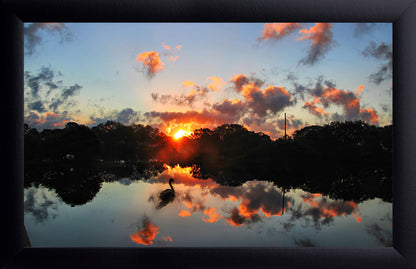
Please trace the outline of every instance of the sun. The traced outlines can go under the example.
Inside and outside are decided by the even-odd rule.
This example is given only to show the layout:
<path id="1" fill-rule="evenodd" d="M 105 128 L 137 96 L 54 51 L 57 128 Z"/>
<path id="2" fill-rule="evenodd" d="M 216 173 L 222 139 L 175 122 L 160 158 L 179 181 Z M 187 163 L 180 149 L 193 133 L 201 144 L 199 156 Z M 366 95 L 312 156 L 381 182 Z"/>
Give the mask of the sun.
<path id="1" fill-rule="evenodd" d="M 192 132 L 182 130 L 181 128 L 180 130 L 175 133 L 174 136 L 175 139 L 179 139 L 185 136 L 188 136 L 192 134 Z"/>

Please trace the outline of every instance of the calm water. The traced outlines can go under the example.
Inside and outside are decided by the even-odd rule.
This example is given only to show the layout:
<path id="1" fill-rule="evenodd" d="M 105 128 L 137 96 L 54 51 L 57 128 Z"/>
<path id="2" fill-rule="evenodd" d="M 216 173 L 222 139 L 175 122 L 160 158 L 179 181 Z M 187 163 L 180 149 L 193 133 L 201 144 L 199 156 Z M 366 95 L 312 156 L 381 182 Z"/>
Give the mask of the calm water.
<path id="1" fill-rule="evenodd" d="M 288 247 L 292 246 L 345 247 L 375 247 L 392 245 L 392 204 L 377 198 L 358 203 L 352 201 L 334 200 L 319 193 L 311 193 L 298 189 L 284 190 L 270 182 L 251 180 L 238 187 L 221 186 L 211 179 L 203 180 L 192 177 L 190 168 L 177 167 L 169 167 L 161 173 L 146 180 L 122 178 L 112 182 L 103 182 L 98 192 L 92 200 L 82 205 L 70 206 L 59 197 L 56 192 L 41 185 L 25 188 L 25 209 L 24 222 L 33 247 L 196 247 L 277 246 Z M 159 194 L 166 189 L 170 189 L 168 182 L 170 178 L 174 178 L 175 197 L 173 201 L 165 205 L 160 205 Z"/>

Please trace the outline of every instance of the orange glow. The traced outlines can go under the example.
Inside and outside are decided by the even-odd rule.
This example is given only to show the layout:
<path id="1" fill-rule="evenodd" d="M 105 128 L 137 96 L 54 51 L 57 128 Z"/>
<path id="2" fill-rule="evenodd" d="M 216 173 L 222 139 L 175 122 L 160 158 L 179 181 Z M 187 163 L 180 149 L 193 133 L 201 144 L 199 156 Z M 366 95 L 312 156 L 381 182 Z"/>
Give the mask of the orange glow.
<path id="1" fill-rule="evenodd" d="M 208 216 L 210 218 L 205 219 L 205 217 L 203 217 L 203 221 L 209 223 L 217 222 L 223 216 L 217 212 L 215 208 L 210 208 L 206 210 L 204 210 L 204 214 Z"/>
<path id="2" fill-rule="evenodd" d="M 162 46 L 167 50 L 170 50 L 170 46 L 164 44 L 164 42 L 162 42 Z"/>
<path id="3" fill-rule="evenodd" d="M 189 81 L 184 81 L 182 83 L 184 88 L 185 87 L 190 87 L 195 85 L 195 82 Z"/>
<path id="4" fill-rule="evenodd" d="M 179 130 L 174 134 L 174 138 L 177 139 L 179 139 L 185 136 L 189 136 L 193 134 L 191 133 L 193 132 L 187 131 L 181 129 Z"/>
<path id="5" fill-rule="evenodd" d="M 137 56 L 136 60 L 142 62 L 144 66 L 146 66 L 148 69 L 149 74 L 153 75 L 159 71 L 164 70 L 164 64 L 161 60 L 159 56 L 159 53 L 154 51 L 150 51 L 146 52 L 146 51 Z"/>
<path id="6" fill-rule="evenodd" d="M 136 242 L 138 244 L 149 245 L 153 244 L 153 242 L 156 236 L 159 232 L 160 227 L 152 224 L 151 222 L 148 222 L 142 230 L 139 230 L 137 234 L 134 234 L 130 235 L 132 241 Z"/>
<path id="7" fill-rule="evenodd" d="M 187 217 L 192 215 L 192 213 L 188 211 L 182 210 L 180 210 L 178 215 L 181 217 Z M 192 208 L 192 205 L 191 206 Z"/>
<path id="8" fill-rule="evenodd" d="M 227 221 L 231 226 L 238 227 L 244 224 L 245 223 L 238 223 L 236 222 L 232 219 L 228 219 Z"/>
<path id="9" fill-rule="evenodd" d="M 223 79 L 219 77 L 213 76 L 214 77 L 209 77 L 207 78 L 207 82 L 211 80 L 212 81 L 207 87 L 213 91 L 219 91 L 221 87 L 225 86 L 226 84 L 226 83 Z"/>
<path id="10" fill-rule="evenodd" d="M 298 40 L 302 40 L 307 39 L 312 40 L 313 44 L 322 43 L 326 44 L 330 42 L 331 40 L 330 36 L 331 37 L 328 33 L 330 32 L 332 28 L 332 24 L 328 23 L 316 23 L 315 25 L 308 30 L 306 28 L 299 31 L 302 35 Z"/>
<path id="11" fill-rule="evenodd" d="M 354 92 L 357 96 L 360 95 L 364 88 L 363 85 L 360 85 Z"/>
<path id="12" fill-rule="evenodd" d="M 164 164 L 165 171 L 161 174 L 161 178 L 164 182 L 168 182 L 170 178 L 174 178 L 176 184 L 182 184 L 186 186 L 199 186 L 202 188 L 213 188 L 219 185 L 210 178 L 205 180 L 198 179 L 193 177 L 191 172 L 193 167 L 181 167 L 178 165 L 172 167 L 166 164 Z M 185 205 L 189 208 L 193 207 L 190 201 L 185 201 Z"/>
<path id="13" fill-rule="evenodd" d="M 264 28 L 262 32 L 262 37 L 259 38 L 259 40 L 272 39 L 279 39 L 291 33 L 300 28 L 301 28 L 301 24 L 297 23 L 267 23 L 263 26 Z"/>
<path id="14" fill-rule="evenodd" d="M 322 197 L 322 195 L 318 193 L 314 194 L 308 194 L 302 198 L 303 202 L 308 203 L 312 207 L 318 209 L 320 213 L 321 219 L 326 218 L 333 218 L 339 216 L 350 215 L 355 218 L 357 222 L 361 222 L 361 218 L 357 211 L 357 204 L 352 201 L 344 201 L 346 202 L 334 201 L 330 202 L 323 198 L 318 201 L 313 200 L 317 197 Z"/>
<path id="15" fill-rule="evenodd" d="M 324 109 L 316 106 L 315 101 L 313 102 L 305 102 L 303 108 L 308 109 L 310 113 L 319 117 L 321 117 L 323 115 L 327 116 L 330 114 L 326 112 L 325 114 Z"/>
<path id="16" fill-rule="evenodd" d="M 361 109 L 360 112 L 361 116 L 365 121 L 370 123 L 373 124 L 377 124 L 378 122 L 378 116 L 375 110 L 370 108 L 366 109 Z"/>

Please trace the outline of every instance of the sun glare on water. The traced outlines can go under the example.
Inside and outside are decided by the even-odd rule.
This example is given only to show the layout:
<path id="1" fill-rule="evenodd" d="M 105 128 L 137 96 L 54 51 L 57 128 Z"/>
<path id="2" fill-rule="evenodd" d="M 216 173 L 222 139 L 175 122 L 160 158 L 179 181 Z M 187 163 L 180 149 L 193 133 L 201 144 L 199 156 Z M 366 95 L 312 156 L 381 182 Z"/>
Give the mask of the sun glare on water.
<path id="1" fill-rule="evenodd" d="M 185 131 L 181 129 L 175 133 L 174 136 L 175 139 L 179 139 L 185 136 L 188 136 L 192 134 L 193 133 L 189 131 Z"/>

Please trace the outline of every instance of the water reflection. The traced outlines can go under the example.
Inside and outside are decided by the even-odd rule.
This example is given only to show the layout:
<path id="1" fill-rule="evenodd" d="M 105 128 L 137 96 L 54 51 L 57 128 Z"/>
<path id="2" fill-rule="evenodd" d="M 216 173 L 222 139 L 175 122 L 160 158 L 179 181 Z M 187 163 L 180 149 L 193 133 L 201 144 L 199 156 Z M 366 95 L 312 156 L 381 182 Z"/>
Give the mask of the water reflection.
<path id="1" fill-rule="evenodd" d="M 301 189 L 284 189 L 273 182 L 256 180 L 247 181 L 239 186 L 223 186 L 211 178 L 200 179 L 193 176 L 193 167 L 170 166 L 165 165 L 163 170 L 151 177 L 118 177 L 110 173 L 101 171 L 97 173 L 80 169 L 59 169 L 65 173 L 49 172 L 44 174 L 42 183 L 25 189 L 25 223 L 33 244 L 39 246 L 84 246 L 90 244 L 97 246 L 300 246 L 304 247 L 323 246 L 391 246 L 392 241 L 391 224 L 391 204 L 378 199 L 374 199 L 359 203 L 350 200 L 332 199 L 321 193 L 308 192 Z M 75 226 L 71 235 L 79 233 L 84 236 L 76 237 L 53 231 L 65 230 Z M 63 183 L 63 179 L 73 181 Z M 74 196 L 75 200 L 66 199 Z M 168 197 L 162 195 L 166 191 Z M 39 226 L 40 221 L 45 225 Z"/>

